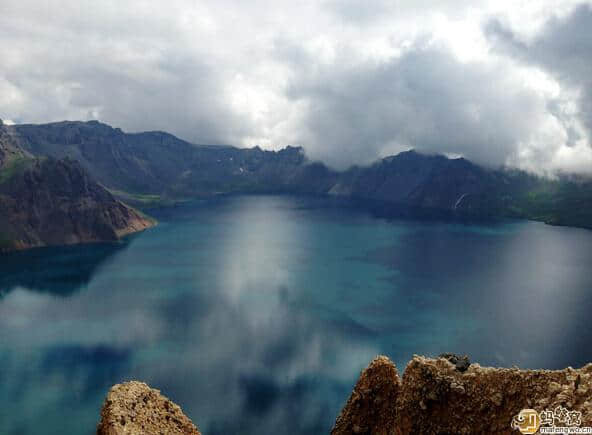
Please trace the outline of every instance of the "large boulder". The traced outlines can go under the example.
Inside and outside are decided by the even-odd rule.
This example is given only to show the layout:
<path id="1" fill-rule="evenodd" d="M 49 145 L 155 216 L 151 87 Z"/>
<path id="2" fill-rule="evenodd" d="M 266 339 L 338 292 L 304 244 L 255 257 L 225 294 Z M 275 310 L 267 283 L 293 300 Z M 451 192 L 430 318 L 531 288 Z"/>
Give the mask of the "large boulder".
<path id="1" fill-rule="evenodd" d="M 103 406 L 101 413 L 101 420 L 97 429 L 97 435 L 125 435 L 160 434 L 201 435 L 197 428 L 183 412 L 180 407 L 161 394 L 159 390 L 153 389 L 144 383 L 135 381 L 114 385 L 109 392 Z"/>

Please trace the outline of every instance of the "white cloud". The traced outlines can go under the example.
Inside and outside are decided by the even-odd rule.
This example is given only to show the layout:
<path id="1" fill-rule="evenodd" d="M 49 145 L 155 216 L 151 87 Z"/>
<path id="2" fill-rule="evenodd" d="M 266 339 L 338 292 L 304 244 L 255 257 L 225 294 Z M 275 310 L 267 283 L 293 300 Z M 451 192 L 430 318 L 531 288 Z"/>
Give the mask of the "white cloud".
<path id="1" fill-rule="evenodd" d="M 97 118 L 130 131 L 163 129 L 195 142 L 263 146 L 276 149 L 290 144 L 304 146 L 310 155 L 339 166 L 363 162 L 409 147 L 451 154 L 462 154 L 488 164 L 507 163 L 537 171 L 586 170 L 579 162 L 589 161 L 589 132 L 581 127 L 590 96 L 574 97 L 575 81 L 565 79 L 550 62 L 524 63 L 515 51 L 499 50 L 482 26 L 493 18 L 525 47 L 535 47 L 540 35 L 551 31 L 571 37 L 588 51 L 580 36 L 564 31 L 560 24 L 577 13 L 584 22 L 588 16 L 572 1 L 406 1 L 305 0 L 300 2 L 256 0 L 250 2 L 173 0 L 163 3 L 64 0 L 49 4 L 26 0 L 0 6 L 0 41 L 3 47 L 3 62 L 0 68 L 0 115 L 22 122 L 43 122 L 55 120 Z M 566 110 L 575 101 L 577 110 Z"/>

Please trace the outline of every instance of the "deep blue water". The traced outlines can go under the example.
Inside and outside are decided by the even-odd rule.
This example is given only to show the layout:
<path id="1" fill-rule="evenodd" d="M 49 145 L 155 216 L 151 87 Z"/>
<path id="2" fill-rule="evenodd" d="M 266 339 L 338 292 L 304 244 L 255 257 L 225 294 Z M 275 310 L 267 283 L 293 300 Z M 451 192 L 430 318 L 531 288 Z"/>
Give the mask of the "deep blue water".
<path id="1" fill-rule="evenodd" d="M 217 199 L 153 212 L 161 221 L 160 225 L 121 243 L 45 249 L 0 256 L 0 434 L 93 434 L 102 401 L 111 384 L 130 379 L 144 380 L 176 401 L 206 434 L 252 434 L 327 433 L 363 367 L 377 354 L 387 354 L 402 370 L 413 353 L 431 355 L 447 352 L 466 353 L 483 365 L 555 368 L 581 365 L 592 360 L 592 333 L 589 322 L 592 309 L 592 232 L 528 222 L 473 224 L 379 219 L 365 212 L 317 199 L 282 196 L 246 196 Z"/>

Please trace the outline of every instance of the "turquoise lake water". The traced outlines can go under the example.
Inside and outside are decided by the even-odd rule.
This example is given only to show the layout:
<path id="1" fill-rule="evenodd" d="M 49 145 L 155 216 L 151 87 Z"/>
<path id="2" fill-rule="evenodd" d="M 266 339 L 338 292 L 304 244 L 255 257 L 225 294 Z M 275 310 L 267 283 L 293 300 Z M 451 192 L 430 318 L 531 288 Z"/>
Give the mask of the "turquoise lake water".
<path id="1" fill-rule="evenodd" d="M 525 222 L 477 224 L 405 220 L 386 220 L 350 206 L 313 198 L 282 196 L 236 196 L 152 211 L 161 224 L 120 243 L 44 249 L 0 256 L 0 434 L 93 434 L 103 398 L 112 384 L 131 379 L 144 380 L 177 402 L 205 434 L 302 434 L 327 433 L 363 367 L 377 354 L 387 354 L 401 370 L 413 354 L 466 353 L 479 364 L 531 368 L 556 368 L 581 365 L 592 360 L 592 231 Z"/>

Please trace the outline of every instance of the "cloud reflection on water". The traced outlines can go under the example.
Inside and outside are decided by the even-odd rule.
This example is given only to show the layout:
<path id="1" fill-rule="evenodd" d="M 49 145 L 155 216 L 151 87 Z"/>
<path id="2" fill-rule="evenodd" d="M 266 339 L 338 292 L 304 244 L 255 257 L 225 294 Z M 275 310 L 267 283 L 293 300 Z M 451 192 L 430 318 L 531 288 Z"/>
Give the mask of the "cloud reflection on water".
<path id="1" fill-rule="evenodd" d="M 63 433 L 92 433 L 104 395 L 111 384 L 129 379 L 143 379 L 177 401 L 206 434 L 257 433 L 326 433 L 362 367 L 377 353 L 388 353 L 401 366 L 413 353 L 436 354 L 443 351 L 467 352 L 479 363 L 555 367 L 592 359 L 589 349 L 592 338 L 586 327 L 590 312 L 592 279 L 587 269 L 592 251 L 591 233 L 530 223 L 464 226 L 447 223 L 378 220 L 356 210 L 316 207 L 313 200 L 284 197 L 238 197 L 190 205 L 162 212 L 161 225 L 132 240 L 84 272 L 75 289 L 67 279 L 44 284 L 47 276 L 76 276 L 76 261 L 49 262 L 31 282 L 40 282 L 43 292 L 28 290 L 26 282 L 15 282 L 0 301 L 0 433 Z M 72 259 L 83 259 L 100 246 L 90 245 L 68 253 Z"/>
<path id="2" fill-rule="evenodd" d="M 100 272 L 83 283 L 85 292 L 73 292 L 65 299 L 30 291 L 22 286 L 11 290 L 0 304 L 0 329 L 6 337 L 2 345 L 12 362 L 3 363 L 31 410 L 31 415 L 5 410 L 0 427 L 2 433 L 34 433 L 39 422 L 33 415 L 48 413 L 47 428 L 75 432 L 97 418 L 101 400 L 111 383 L 133 378 L 144 380 L 164 391 L 178 402 L 206 433 L 314 433 L 325 431 L 351 386 L 351 377 L 378 351 L 373 345 L 348 335 L 351 331 L 341 331 L 335 323 L 318 318 L 294 299 L 299 290 L 289 265 L 307 246 L 306 226 L 291 219 L 283 199 L 269 199 L 240 200 L 214 224 L 192 231 L 195 221 L 164 225 L 148 238 L 139 237 L 100 268 Z M 171 263 L 161 270 L 154 257 L 158 249 L 166 249 L 172 257 Z M 177 251 L 168 241 L 177 239 L 179 234 L 187 235 L 183 248 Z M 7 402 L 14 387 L 0 387 L 1 403 Z M 69 422 L 59 421 L 65 404 L 72 414 Z M 212 231 L 216 236 L 206 240 L 202 235 Z M 290 429 L 285 426 L 289 420 L 294 426 Z"/>

